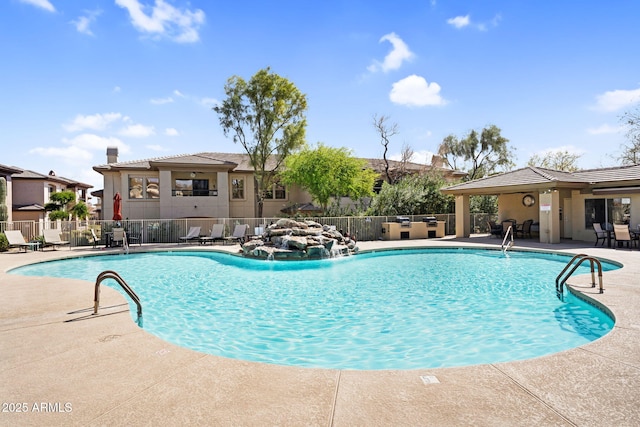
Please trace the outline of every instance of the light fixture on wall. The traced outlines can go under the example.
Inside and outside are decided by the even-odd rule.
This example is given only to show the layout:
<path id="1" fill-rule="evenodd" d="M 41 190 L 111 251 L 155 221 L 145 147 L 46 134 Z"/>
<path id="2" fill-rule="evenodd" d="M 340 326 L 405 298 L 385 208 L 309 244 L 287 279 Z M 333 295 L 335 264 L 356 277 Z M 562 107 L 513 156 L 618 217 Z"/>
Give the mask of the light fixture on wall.
<path id="1" fill-rule="evenodd" d="M 191 172 L 190 175 L 191 178 L 195 178 L 196 174 L 196 172 Z"/>

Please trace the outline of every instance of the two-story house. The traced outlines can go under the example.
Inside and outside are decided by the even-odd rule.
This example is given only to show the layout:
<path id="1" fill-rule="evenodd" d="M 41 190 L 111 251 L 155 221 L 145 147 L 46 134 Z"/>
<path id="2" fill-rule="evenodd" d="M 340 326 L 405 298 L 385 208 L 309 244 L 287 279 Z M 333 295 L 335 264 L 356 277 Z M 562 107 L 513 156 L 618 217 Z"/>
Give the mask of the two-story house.
<path id="1" fill-rule="evenodd" d="M 50 197 L 52 193 L 68 190 L 75 192 L 77 201 L 87 201 L 87 192 L 91 185 L 80 182 L 56 175 L 54 171 L 51 171 L 46 175 L 30 170 L 24 170 L 12 174 L 12 221 L 23 221 L 27 220 L 38 221 L 46 220 L 47 213 L 45 210 L 45 205 L 50 202 Z"/>
<path id="2" fill-rule="evenodd" d="M 110 220 L 113 216 L 113 198 L 118 192 L 122 199 L 122 217 L 130 219 L 161 219 L 206 217 L 213 218 L 238 218 L 255 217 L 257 213 L 257 203 L 255 199 L 254 171 L 247 154 L 221 153 L 208 152 L 162 157 L 142 160 L 118 162 L 118 149 L 110 146 L 107 150 L 107 164 L 94 166 L 94 170 L 103 175 L 104 186 L 101 219 Z M 282 210 L 293 205 L 303 205 L 312 203 L 312 197 L 300 188 L 274 184 L 268 193 L 263 205 L 263 216 L 270 217 L 282 215 Z M 419 173 L 432 166 L 404 163 L 410 173 Z M 436 166 L 448 180 L 459 178 L 460 173 Z M 382 167 L 379 160 L 369 160 L 369 166 L 378 171 Z M 392 167 L 397 171 L 400 162 L 391 162 Z"/>

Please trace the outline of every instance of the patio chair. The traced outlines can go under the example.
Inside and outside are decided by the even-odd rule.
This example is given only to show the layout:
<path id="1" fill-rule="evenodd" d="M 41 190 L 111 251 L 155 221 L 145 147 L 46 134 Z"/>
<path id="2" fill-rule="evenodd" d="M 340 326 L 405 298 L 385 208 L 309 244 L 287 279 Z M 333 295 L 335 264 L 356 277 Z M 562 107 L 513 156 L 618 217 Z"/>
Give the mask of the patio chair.
<path id="1" fill-rule="evenodd" d="M 113 228 L 113 234 L 111 242 L 111 246 L 125 246 L 126 238 L 126 234 L 124 230 L 124 228 Z"/>
<path id="2" fill-rule="evenodd" d="M 490 237 L 495 236 L 501 239 L 503 231 L 501 224 L 497 224 L 493 221 L 487 221 L 490 233 Z"/>
<path id="3" fill-rule="evenodd" d="M 127 233 L 126 235 L 128 244 L 132 244 L 136 243 L 140 245 L 141 247 L 141 237 L 139 233 Z"/>
<path id="4" fill-rule="evenodd" d="M 224 238 L 226 243 L 226 241 L 241 243 L 244 241 L 246 232 L 248 228 L 248 224 L 239 224 L 235 226 L 232 236 L 228 236 Z"/>
<path id="5" fill-rule="evenodd" d="M 603 246 L 607 238 L 607 232 L 603 230 L 600 224 L 598 223 L 593 223 L 593 227 L 596 237 L 596 242 L 594 246 L 597 246 L 599 240 L 602 240 L 601 246 Z"/>
<path id="6" fill-rule="evenodd" d="M 93 241 L 93 247 L 96 248 L 98 243 L 100 240 L 97 236 L 95 231 L 92 227 L 90 230 L 91 234 L 91 237 Z"/>
<path id="7" fill-rule="evenodd" d="M 25 253 L 29 249 L 33 250 L 37 250 L 40 246 L 40 242 L 27 242 L 22 234 L 20 230 L 6 230 L 4 233 L 6 237 L 10 247 L 17 247 L 20 249 L 24 249 Z"/>
<path id="8" fill-rule="evenodd" d="M 512 232 L 515 238 L 516 226 L 516 221 L 511 219 L 506 219 L 508 220 L 503 220 L 501 224 L 502 228 L 502 232 L 501 237 L 504 237 L 507 232 L 509 227 L 513 228 L 512 229 Z"/>
<path id="9" fill-rule="evenodd" d="M 616 246 L 620 247 L 626 242 L 628 248 L 631 249 L 636 240 L 632 239 L 630 233 L 629 226 L 625 224 L 613 224 Z"/>
<path id="10" fill-rule="evenodd" d="M 523 222 L 515 231 L 515 237 L 519 237 L 520 236 L 524 238 L 528 236 L 530 238 L 532 237 L 531 232 L 531 227 L 533 223 L 533 219 L 528 219 Z"/>
<path id="11" fill-rule="evenodd" d="M 214 224 L 212 227 L 211 232 L 209 236 L 204 236 L 199 238 L 200 243 L 203 244 L 210 242 L 212 243 L 218 240 L 224 241 L 223 232 L 224 234 L 224 224 Z"/>
<path id="12" fill-rule="evenodd" d="M 56 250 L 57 246 L 69 245 L 70 241 L 65 241 L 60 238 L 60 234 L 59 230 L 55 229 L 44 229 L 43 232 L 44 243 L 44 247 L 52 246 L 52 250 Z"/>
<path id="13" fill-rule="evenodd" d="M 186 236 L 183 236 L 179 237 L 179 242 L 182 241 L 186 242 L 188 241 L 195 240 L 199 240 L 201 227 L 197 226 L 193 227 L 190 227 L 189 231 Z"/>

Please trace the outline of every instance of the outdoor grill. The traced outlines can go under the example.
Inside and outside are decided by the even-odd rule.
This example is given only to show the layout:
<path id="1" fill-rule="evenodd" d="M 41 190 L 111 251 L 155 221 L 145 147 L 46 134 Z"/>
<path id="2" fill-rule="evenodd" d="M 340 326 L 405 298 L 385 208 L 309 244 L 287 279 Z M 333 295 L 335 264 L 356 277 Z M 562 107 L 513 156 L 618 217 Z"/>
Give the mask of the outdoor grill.
<path id="1" fill-rule="evenodd" d="M 423 222 L 427 223 L 427 227 L 435 227 L 437 226 L 437 222 L 436 217 L 430 216 L 426 217 L 423 217 L 422 220 Z"/>
<path id="2" fill-rule="evenodd" d="M 444 233 L 443 224 L 439 224 L 435 216 L 422 217 L 422 221 L 426 224 L 427 232 L 427 238 L 443 237 Z"/>
<path id="3" fill-rule="evenodd" d="M 409 218 L 407 217 L 401 216 L 397 216 L 396 218 L 396 222 L 402 225 L 400 226 L 402 227 L 411 227 L 411 222 Z"/>

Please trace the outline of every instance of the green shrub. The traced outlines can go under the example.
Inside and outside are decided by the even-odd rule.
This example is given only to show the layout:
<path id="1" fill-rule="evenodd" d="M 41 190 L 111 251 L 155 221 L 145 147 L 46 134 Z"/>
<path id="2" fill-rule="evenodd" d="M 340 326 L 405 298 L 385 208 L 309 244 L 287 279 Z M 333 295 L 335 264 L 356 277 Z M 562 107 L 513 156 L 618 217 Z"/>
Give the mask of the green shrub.
<path id="1" fill-rule="evenodd" d="M 4 233 L 0 233 L 0 252 L 4 252 L 8 250 L 9 248 L 9 244 L 7 239 Z"/>

